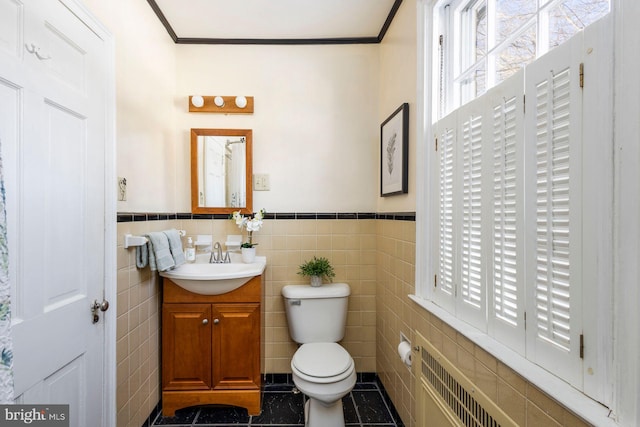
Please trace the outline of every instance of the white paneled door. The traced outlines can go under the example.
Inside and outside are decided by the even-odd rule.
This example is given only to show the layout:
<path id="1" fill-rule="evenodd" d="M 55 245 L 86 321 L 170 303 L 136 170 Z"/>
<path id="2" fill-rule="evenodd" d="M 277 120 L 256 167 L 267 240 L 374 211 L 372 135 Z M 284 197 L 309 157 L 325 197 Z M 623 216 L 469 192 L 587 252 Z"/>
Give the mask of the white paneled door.
<path id="1" fill-rule="evenodd" d="M 84 12 L 74 2 L 55 0 L 0 0 L 0 134 L 5 170 L 12 293 L 15 395 L 17 403 L 50 404 L 70 404 L 70 426 L 105 426 L 105 384 L 109 384 L 106 373 L 105 323 L 107 316 L 115 316 L 114 310 L 104 311 L 106 277 L 105 260 L 108 256 L 105 249 L 107 200 L 105 177 L 108 173 L 111 143 L 107 139 L 107 49 L 105 40 L 80 17 Z M 98 303 L 97 311 L 90 310 L 94 301 Z"/>

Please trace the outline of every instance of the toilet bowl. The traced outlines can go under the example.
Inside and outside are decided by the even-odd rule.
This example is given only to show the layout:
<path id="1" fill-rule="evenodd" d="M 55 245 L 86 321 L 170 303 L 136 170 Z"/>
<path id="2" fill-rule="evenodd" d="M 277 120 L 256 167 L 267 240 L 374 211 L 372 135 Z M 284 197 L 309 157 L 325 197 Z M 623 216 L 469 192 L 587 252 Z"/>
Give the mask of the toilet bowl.
<path id="1" fill-rule="evenodd" d="M 290 335 L 300 346 L 293 356 L 291 363 L 292 377 L 297 388 L 308 397 L 305 407 L 305 426 L 310 427 L 344 427 L 344 417 L 341 399 L 352 390 L 356 382 L 356 374 L 354 361 L 347 351 L 337 343 L 344 338 L 350 287 L 344 283 L 334 283 L 316 287 L 301 285 L 287 285 L 282 290 Z"/>
<path id="2" fill-rule="evenodd" d="M 293 356 L 291 364 L 293 381 L 297 388 L 309 398 L 305 406 L 305 425 L 309 427 L 335 427 L 344 426 L 344 419 L 342 403 L 342 398 L 352 390 L 356 382 L 356 373 L 353 360 L 346 350 L 336 343 L 308 343 L 301 346 Z"/>

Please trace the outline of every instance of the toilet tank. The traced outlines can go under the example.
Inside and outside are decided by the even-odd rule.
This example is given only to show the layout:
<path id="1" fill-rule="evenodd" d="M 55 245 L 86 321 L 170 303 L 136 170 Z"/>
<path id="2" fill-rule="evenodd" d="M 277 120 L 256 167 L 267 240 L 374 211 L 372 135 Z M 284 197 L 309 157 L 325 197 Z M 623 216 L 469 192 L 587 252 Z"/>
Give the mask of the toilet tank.
<path id="1" fill-rule="evenodd" d="M 350 294 L 350 286 L 345 283 L 333 283 L 315 287 L 307 285 L 286 285 L 282 290 L 290 336 L 296 342 L 302 344 L 316 342 L 337 342 L 343 339 L 345 332 L 348 304 L 348 298 Z"/>

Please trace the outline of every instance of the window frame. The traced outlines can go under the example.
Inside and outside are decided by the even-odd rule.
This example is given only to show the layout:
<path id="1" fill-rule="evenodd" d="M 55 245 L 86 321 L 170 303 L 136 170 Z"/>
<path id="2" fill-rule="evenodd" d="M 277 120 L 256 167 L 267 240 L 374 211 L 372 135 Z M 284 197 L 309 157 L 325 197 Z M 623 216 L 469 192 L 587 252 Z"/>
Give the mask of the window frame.
<path id="1" fill-rule="evenodd" d="M 440 65 L 445 76 L 439 95 L 444 103 L 435 112 L 433 119 L 442 118 L 450 112 L 492 88 L 501 81 L 498 77 L 497 57 L 531 28 L 535 29 L 535 49 L 534 60 L 551 51 L 549 32 L 549 13 L 566 0 L 536 0 L 535 12 L 528 18 L 511 34 L 498 42 L 496 34 L 497 28 L 495 13 L 491 13 L 496 7 L 496 0 L 439 0 L 434 7 L 439 35 L 444 36 L 444 54 L 440 59 L 445 63 Z M 486 51 L 481 60 L 472 61 L 468 59 L 475 50 L 462 45 L 465 40 L 468 44 L 471 29 L 464 23 L 472 20 L 464 14 L 476 8 L 479 3 L 484 3 L 486 10 L 487 29 L 486 33 Z M 484 92 L 469 95 L 473 89 L 463 87 L 464 82 L 473 78 L 473 74 L 484 67 Z M 612 0 L 609 0 L 609 15 L 610 13 Z M 477 89 L 475 82 L 473 86 Z"/>

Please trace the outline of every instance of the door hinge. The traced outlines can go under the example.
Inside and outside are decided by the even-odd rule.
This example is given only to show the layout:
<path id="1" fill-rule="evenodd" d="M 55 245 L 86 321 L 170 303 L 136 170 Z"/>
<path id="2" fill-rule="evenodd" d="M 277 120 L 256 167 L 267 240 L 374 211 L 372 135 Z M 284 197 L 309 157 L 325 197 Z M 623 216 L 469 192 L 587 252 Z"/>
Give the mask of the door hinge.
<path id="1" fill-rule="evenodd" d="M 523 113 L 526 113 L 526 95 L 523 95 Z"/>
<path id="2" fill-rule="evenodd" d="M 579 80 L 580 88 L 584 88 L 584 63 L 580 63 L 579 68 Z"/>
<path id="3" fill-rule="evenodd" d="M 526 331 L 527 327 L 527 325 L 526 318 L 527 320 L 526 312 L 522 313 L 524 314 L 524 328 Z"/>
<path id="4" fill-rule="evenodd" d="M 580 358 L 583 359 L 584 359 L 584 336 L 582 333 L 580 336 L 580 350 L 579 348 Z"/>
<path id="5" fill-rule="evenodd" d="M 435 141 L 435 150 L 437 153 L 438 149 L 438 140 L 436 136 Z"/>
<path id="6" fill-rule="evenodd" d="M 437 287 L 437 275 L 434 275 L 434 287 Z"/>
<path id="7" fill-rule="evenodd" d="M 442 46 L 443 46 L 443 35 L 441 35 L 443 34 L 439 35 L 439 45 Z"/>

